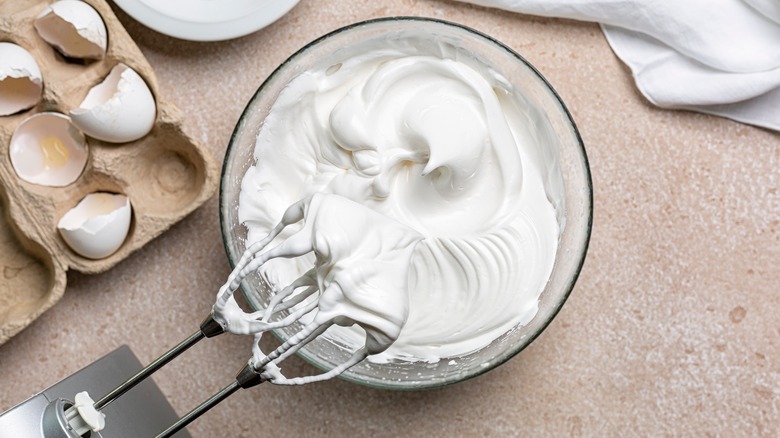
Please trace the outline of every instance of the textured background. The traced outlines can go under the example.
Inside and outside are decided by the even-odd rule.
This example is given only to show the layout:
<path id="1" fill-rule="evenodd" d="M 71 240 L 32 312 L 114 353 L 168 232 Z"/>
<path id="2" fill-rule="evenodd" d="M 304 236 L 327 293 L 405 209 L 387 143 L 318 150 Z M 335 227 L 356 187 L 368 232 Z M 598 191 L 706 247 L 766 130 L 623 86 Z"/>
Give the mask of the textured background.
<path id="1" fill-rule="evenodd" d="M 161 93 L 187 113 L 186 127 L 221 160 L 234 124 L 252 93 L 275 66 L 307 42 L 335 28 L 363 19 L 393 15 L 423 15 L 456 21 L 490 34 L 524 55 L 548 78 L 567 104 L 579 126 L 589 154 L 595 189 L 594 230 L 589 254 L 574 293 L 552 325 L 523 353 L 485 376 L 439 390 L 411 393 L 380 391 L 337 380 L 299 388 L 264 386 L 236 394 L 188 428 L 195 437 L 228 436 L 321 436 L 541 435 L 550 436 L 681 435 L 778 436 L 780 425 L 780 135 L 709 116 L 652 108 L 636 91 L 627 69 L 614 57 L 597 25 L 522 16 L 450 2 L 424 1 L 303 1 L 279 22 L 248 37 L 221 43 L 193 43 L 175 40 L 148 30 L 117 10 L 118 15 L 158 73 Z M 222 248 L 216 198 L 109 272 L 93 276 L 70 273 L 65 299 L 0 349 L 0 412 L 125 343 L 146 363 L 194 331 L 211 306 L 216 291 L 230 269 Z M 231 380 L 248 356 L 249 340 L 229 335 L 201 343 L 154 377 L 181 415 Z M 295 357 L 287 364 L 291 374 L 315 371 Z"/>

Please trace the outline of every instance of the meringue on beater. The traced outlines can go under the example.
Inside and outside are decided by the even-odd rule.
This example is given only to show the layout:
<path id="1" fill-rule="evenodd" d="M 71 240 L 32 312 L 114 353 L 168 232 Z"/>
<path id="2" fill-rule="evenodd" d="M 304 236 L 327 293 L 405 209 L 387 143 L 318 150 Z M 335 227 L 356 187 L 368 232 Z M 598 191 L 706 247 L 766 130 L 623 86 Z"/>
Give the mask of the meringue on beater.
<path id="1" fill-rule="evenodd" d="M 251 363 L 256 370 L 271 372 L 267 378 L 277 384 L 298 384 L 329 379 L 373 354 L 386 350 L 397 338 L 408 316 L 409 304 L 407 277 L 413 251 L 422 236 L 405 226 L 341 196 L 317 193 L 292 205 L 285 213 L 280 223 L 262 240 L 249 247 L 222 288 L 214 310 L 215 320 L 232 333 L 256 335 Z M 287 379 L 272 366 L 289 356 L 334 324 L 344 326 L 358 325 L 366 331 L 365 344 L 345 363 L 324 374 L 310 377 Z M 281 257 L 288 258 L 301 256 L 312 252 L 316 258 L 315 266 L 277 294 L 265 310 L 247 314 L 240 309 L 233 294 L 245 277 L 270 260 Z M 266 357 L 259 348 L 259 339 L 265 331 L 293 324 L 311 311 L 314 317 L 300 331 Z M 303 227 L 273 249 L 260 253 L 284 228 L 302 221 Z M 287 309 L 294 309 L 285 318 L 269 323 L 272 316 Z"/>

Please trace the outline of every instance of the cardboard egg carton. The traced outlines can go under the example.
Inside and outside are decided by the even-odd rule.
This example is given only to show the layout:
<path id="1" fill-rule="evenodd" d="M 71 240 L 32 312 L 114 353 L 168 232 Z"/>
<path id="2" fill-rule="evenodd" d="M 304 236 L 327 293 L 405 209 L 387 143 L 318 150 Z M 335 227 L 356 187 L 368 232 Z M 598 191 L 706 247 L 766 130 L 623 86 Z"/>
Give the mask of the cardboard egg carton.
<path id="1" fill-rule="evenodd" d="M 161 99 L 155 75 L 151 67 L 104 0 L 85 0 L 103 17 L 108 33 L 107 55 L 101 60 L 81 63 L 66 59 L 38 35 L 33 26 L 34 19 L 51 1 L 24 1 L 0 0 L 0 41 L 15 43 L 29 51 L 37 61 L 43 75 L 44 89 L 42 100 L 32 109 L 10 116 L 0 118 L 0 270 L 0 345 L 20 331 L 61 298 L 66 287 L 66 273 L 70 268 L 87 274 L 106 271 L 201 205 L 212 195 L 218 185 L 218 168 L 209 151 L 182 130 L 183 115 L 175 106 Z M 40 112 L 53 111 L 65 114 L 79 105 L 90 88 L 101 82 L 117 63 L 124 63 L 140 74 L 154 94 L 157 106 L 156 122 L 151 132 L 138 141 L 114 145 L 87 137 L 89 158 L 83 173 L 74 183 L 61 188 L 36 185 L 21 180 L 11 165 L 9 157 L 9 142 L 16 127 L 25 119 Z M 124 243 L 116 253 L 100 260 L 87 259 L 72 251 L 57 232 L 57 225 L 61 217 L 87 195 L 95 192 L 123 193 L 130 198 L 133 210 L 130 230 Z"/>

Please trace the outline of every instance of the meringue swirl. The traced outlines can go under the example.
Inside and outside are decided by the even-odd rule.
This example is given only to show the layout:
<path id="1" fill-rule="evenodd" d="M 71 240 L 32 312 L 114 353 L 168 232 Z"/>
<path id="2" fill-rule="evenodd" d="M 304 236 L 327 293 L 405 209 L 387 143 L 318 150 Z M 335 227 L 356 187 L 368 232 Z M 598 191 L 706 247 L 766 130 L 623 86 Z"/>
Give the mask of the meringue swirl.
<path id="1" fill-rule="evenodd" d="M 247 245 L 264 237 L 273 228 L 289 205 L 319 192 L 343 196 L 403 224 L 424 238 L 415 246 L 408 275 L 409 314 L 396 341 L 386 351 L 368 358 L 375 363 L 396 360 L 433 362 L 478 350 L 513 328 L 528 322 L 536 314 L 538 299 L 551 273 L 561 229 L 547 183 L 550 164 L 542 150 L 551 146 L 537 134 L 517 90 L 496 71 L 462 50 L 441 44 L 417 44 L 413 37 L 385 43 L 368 42 L 349 51 L 343 50 L 297 76 L 282 90 L 259 132 L 254 152 L 255 162 L 242 181 L 238 219 L 248 227 Z M 313 256 L 270 261 L 260 269 L 262 278 L 273 288 L 279 290 L 308 271 L 314 263 Z M 333 327 L 323 335 L 337 343 L 361 346 L 366 336 L 360 327 Z"/>

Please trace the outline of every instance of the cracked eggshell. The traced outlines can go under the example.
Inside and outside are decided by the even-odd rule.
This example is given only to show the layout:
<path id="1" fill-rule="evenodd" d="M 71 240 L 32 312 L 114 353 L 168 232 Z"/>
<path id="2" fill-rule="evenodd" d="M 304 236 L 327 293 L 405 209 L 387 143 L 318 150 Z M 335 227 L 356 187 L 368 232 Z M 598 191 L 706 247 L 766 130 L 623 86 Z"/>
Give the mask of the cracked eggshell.
<path id="1" fill-rule="evenodd" d="M 102 59 L 106 53 L 107 43 L 107 31 L 104 23 L 99 13 L 89 5 L 79 0 L 61 0 L 50 5 L 39 14 L 34 23 L 35 28 L 41 37 L 65 56 L 74 58 L 95 59 Z"/>
<path id="2" fill-rule="evenodd" d="M 31 54 L 23 48 L 15 44 L 6 42 L 0 42 L 0 116 L 7 116 L 33 107 L 40 101 L 43 88 L 43 81 L 41 72 L 37 63 Z"/>
<path id="3" fill-rule="evenodd" d="M 117 251 L 125 240 L 129 231 L 131 219 L 131 206 L 129 198 L 124 195 L 98 192 L 88 195 L 61 218 L 58 224 L 58 230 L 64 241 L 77 253 L 87 258 L 94 259 L 101 259 L 107 257 Z"/>
<path id="4" fill-rule="evenodd" d="M 84 135 L 73 126 L 67 116 L 59 113 L 45 112 L 31 116 L 20 123 L 15 130 L 11 138 L 9 146 L 9 153 L 12 166 L 19 177 L 23 180 L 36 184 L 54 187 L 64 187 L 74 182 L 82 174 L 88 159 L 88 149 Z"/>
<path id="5" fill-rule="evenodd" d="M 70 111 L 70 115 L 75 125 L 89 136 L 106 142 L 121 143 L 137 140 L 149 133 L 153 127 L 156 115 L 156 104 L 151 91 L 141 76 L 131 68 L 123 64 L 118 64 L 111 71 L 104 81 L 91 89 L 79 107 Z"/>

